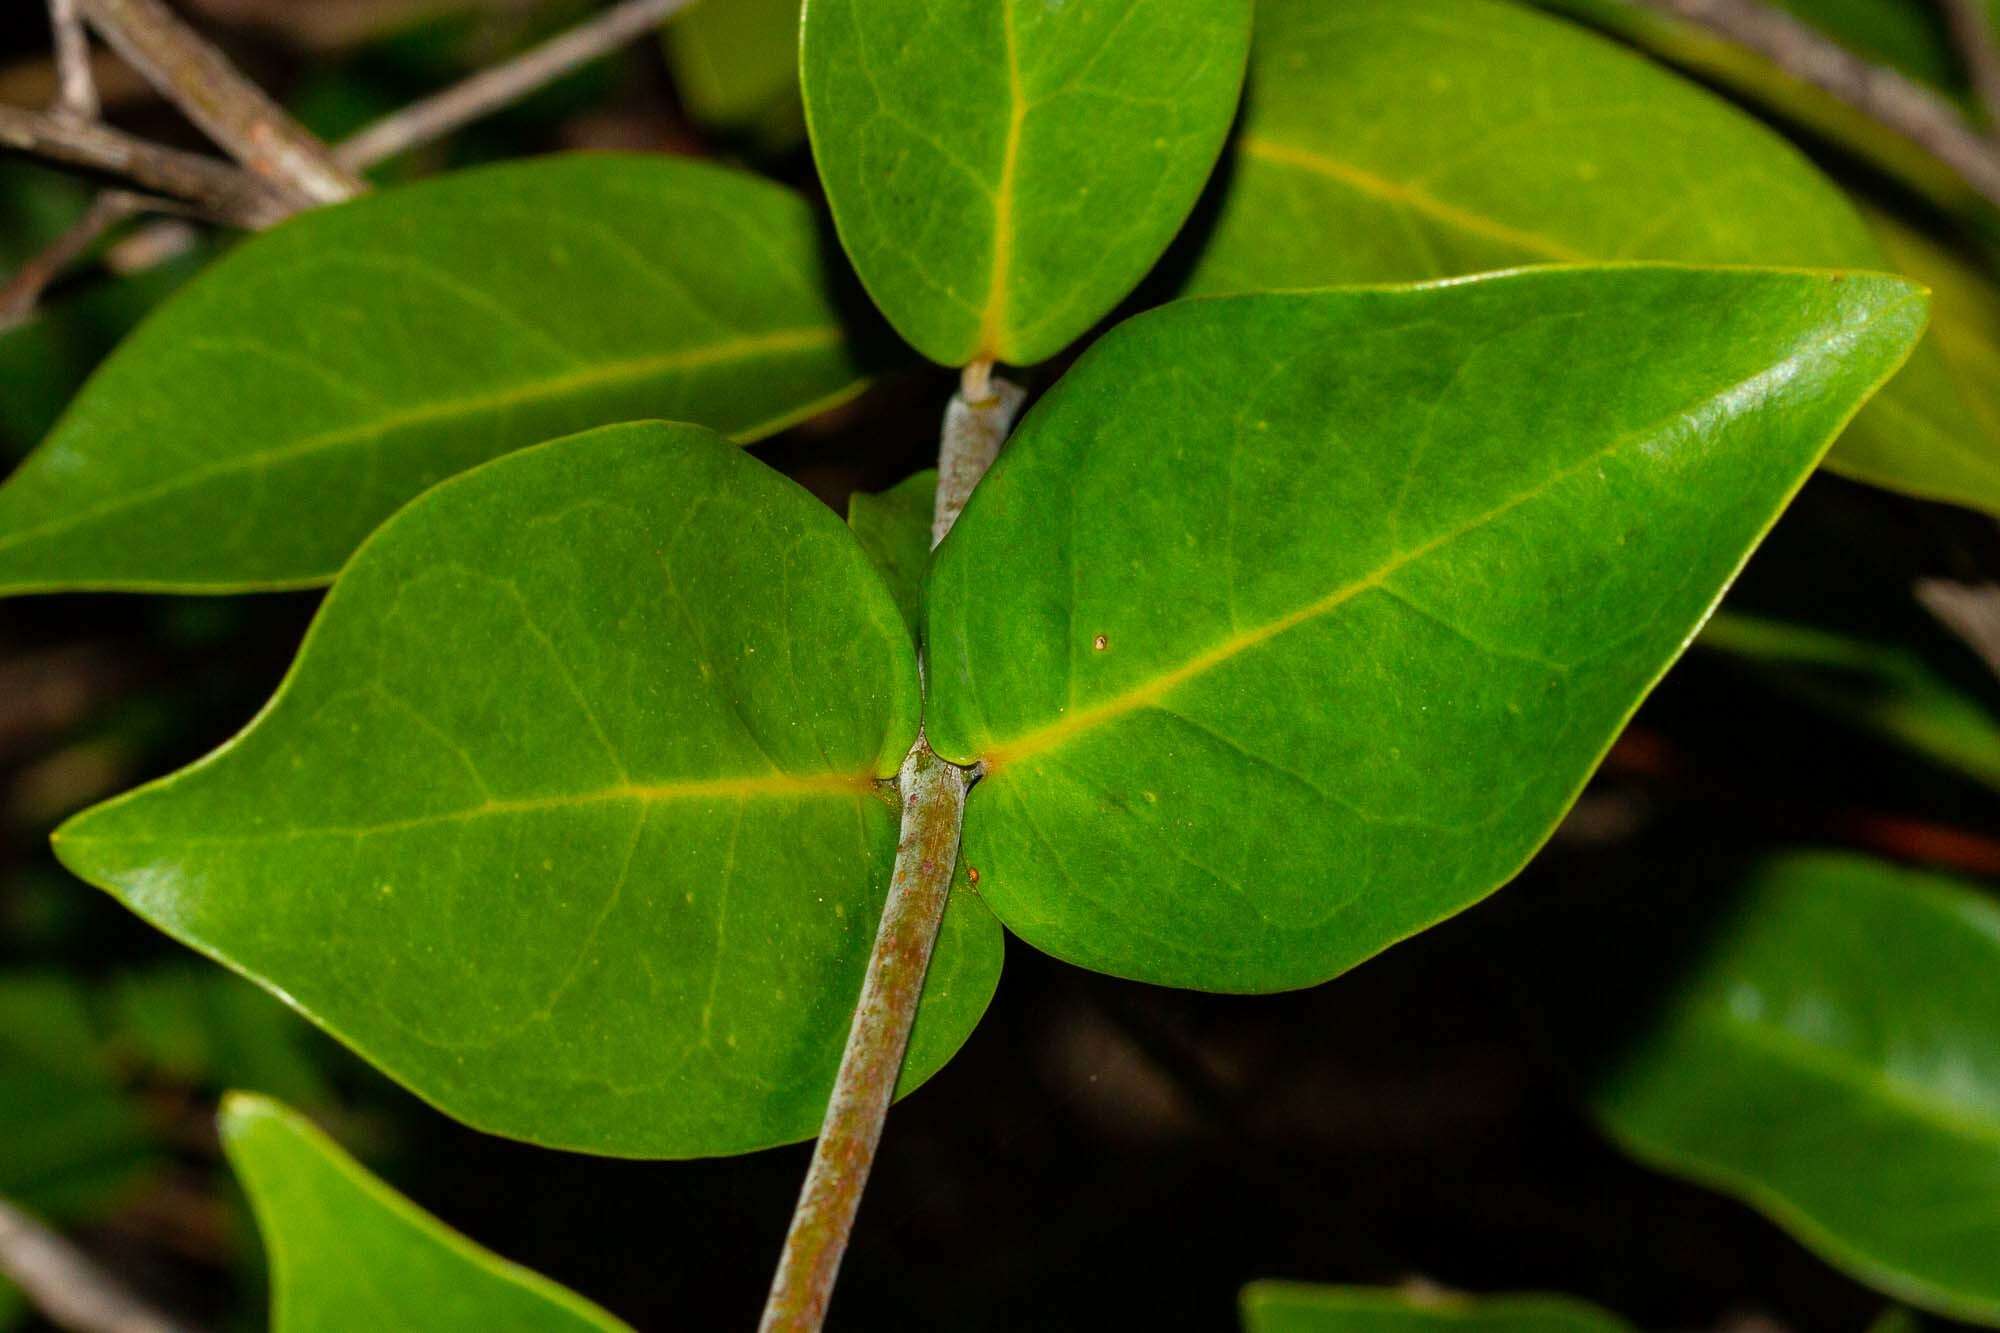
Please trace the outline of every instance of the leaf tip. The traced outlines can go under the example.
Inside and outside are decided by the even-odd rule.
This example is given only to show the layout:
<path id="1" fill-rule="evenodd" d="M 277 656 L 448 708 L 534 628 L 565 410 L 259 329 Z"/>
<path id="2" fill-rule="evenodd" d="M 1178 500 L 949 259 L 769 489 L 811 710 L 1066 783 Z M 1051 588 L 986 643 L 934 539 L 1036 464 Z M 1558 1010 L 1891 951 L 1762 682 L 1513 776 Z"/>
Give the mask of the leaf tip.
<path id="1" fill-rule="evenodd" d="M 225 1147 L 243 1141 L 262 1123 L 285 1120 L 286 1108 L 267 1095 L 231 1088 L 222 1095 L 216 1116 L 217 1128 Z"/>

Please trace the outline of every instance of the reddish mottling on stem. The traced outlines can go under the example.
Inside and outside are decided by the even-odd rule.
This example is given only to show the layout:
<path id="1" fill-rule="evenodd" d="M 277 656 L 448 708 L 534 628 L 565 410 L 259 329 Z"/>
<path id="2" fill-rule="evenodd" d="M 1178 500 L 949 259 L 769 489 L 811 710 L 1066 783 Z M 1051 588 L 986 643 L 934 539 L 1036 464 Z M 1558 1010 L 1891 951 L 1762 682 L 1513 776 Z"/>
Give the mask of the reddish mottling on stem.
<path id="1" fill-rule="evenodd" d="M 900 780 L 912 797 L 899 841 L 896 868 L 829 1106 L 761 1324 L 762 1333 L 818 1333 L 897 1080 L 950 888 L 967 782 L 965 770 L 938 759 L 920 739 L 904 763 Z"/>

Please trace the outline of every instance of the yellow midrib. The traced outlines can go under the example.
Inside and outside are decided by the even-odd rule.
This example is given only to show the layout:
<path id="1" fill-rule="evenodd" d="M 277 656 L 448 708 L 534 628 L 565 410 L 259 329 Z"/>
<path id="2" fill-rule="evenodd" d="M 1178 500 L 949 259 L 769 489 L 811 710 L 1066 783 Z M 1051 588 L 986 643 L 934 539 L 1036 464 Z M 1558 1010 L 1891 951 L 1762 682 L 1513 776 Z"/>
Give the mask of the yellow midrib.
<path id="1" fill-rule="evenodd" d="M 1400 183 L 1321 153 L 1281 143 L 1256 134 L 1243 134 L 1238 141 L 1240 150 L 1253 158 L 1298 169 L 1329 179 L 1365 194 L 1403 206 L 1430 219 L 1498 243 L 1509 245 L 1546 259 L 1562 262 L 1587 262 L 1599 258 L 1541 234 L 1520 229 L 1439 198 L 1417 186 Z"/>
<path id="2" fill-rule="evenodd" d="M 74 528 L 104 515 L 127 510 L 217 477 L 291 461 L 450 417 L 488 412 L 541 399 L 671 371 L 698 368 L 768 353 L 795 351 L 834 345 L 841 339 L 839 328 L 806 326 L 720 342 L 692 350 L 597 364 L 583 370 L 484 395 L 436 402 L 311 436 L 278 447 L 225 459 L 64 514 L 57 518 L 0 535 L 0 551 L 54 532 Z"/>
<path id="3" fill-rule="evenodd" d="M 986 745 L 978 757 L 989 774 L 1019 760 L 1055 748 L 1076 735 L 1161 700 L 1181 684 L 1297 626 L 1327 614 L 1442 547 L 1480 529 L 1605 459 L 1634 441 L 1644 439 L 1673 422 L 1683 420 L 1736 393 L 1769 371 L 1768 367 L 1671 414 L 1622 434 L 1525 490 L 1457 526 L 1393 556 L 1374 569 L 1296 611 L 1226 639 L 1179 666 L 1094 706 L 1076 711 L 1012 739 Z M 1842 329 L 1793 354 L 1795 360 L 1849 332 Z"/>
<path id="4" fill-rule="evenodd" d="M 999 180 L 994 193 L 995 222 L 992 263 L 974 359 L 999 360 L 1006 285 L 1012 264 L 1014 243 L 1014 201 L 1019 151 L 1027 105 L 1019 67 L 1012 0 L 1000 0 L 1009 85 L 1010 111 Z"/>
<path id="5" fill-rule="evenodd" d="M 799 775 L 774 772 L 751 776 L 734 776 L 656 783 L 624 782 L 593 791 L 541 797 L 489 798 L 475 805 L 438 813 L 361 826 L 324 826 L 284 829 L 265 834 L 179 838 L 173 841 L 202 843 L 271 841 L 310 837 L 369 836 L 504 815 L 539 813 L 629 801 L 648 805 L 676 801 L 727 800 L 808 796 L 867 796 L 874 790 L 877 780 L 871 773 Z M 97 841 L 134 841 L 126 837 L 99 839 L 87 833 L 64 832 L 58 840 L 74 845 Z"/>
<path id="6" fill-rule="evenodd" d="M 1368 589 L 1376 587 L 1398 570 L 1502 511 L 1495 511 L 1462 530 L 1455 530 L 1396 557 L 1361 578 L 1340 587 L 1306 607 L 1225 640 L 1173 670 L 1095 706 L 1075 712 L 1012 741 L 990 747 L 980 756 L 988 774 L 1023 758 L 1055 748 L 1073 736 L 1165 698 L 1181 684 L 1301 624 L 1325 615 Z M 1525 502 L 1526 496 L 1509 504 Z"/>

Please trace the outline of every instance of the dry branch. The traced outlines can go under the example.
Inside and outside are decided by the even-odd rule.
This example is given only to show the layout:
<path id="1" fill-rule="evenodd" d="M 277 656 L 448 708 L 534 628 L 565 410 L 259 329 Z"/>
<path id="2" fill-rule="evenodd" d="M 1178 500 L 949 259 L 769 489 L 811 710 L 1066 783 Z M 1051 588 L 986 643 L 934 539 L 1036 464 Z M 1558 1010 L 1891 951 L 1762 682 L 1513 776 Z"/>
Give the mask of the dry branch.
<path id="1" fill-rule="evenodd" d="M 365 191 L 365 182 L 334 162 L 325 145 L 303 128 L 216 49 L 178 19 L 160 0 L 77 0 L 84 14 L 110 45 L 242 166 L 290 195 L 301 207 L 338 201 Z"/>
<path id="2" fill-rule="evenodd" d="M 158 145 L 100 124 L 78 122 L 69 117 L 0 106 L 0 146 L 76 167 L 113 176 L 184 201 L 221 220 L 246 228 L 266 227 L 291 212 L 288 201 L 262 182 L 221 160 Z"/>
<path id="3" fill-rule="evenodd" d="M 1973 129 L 1948 100 L 1901 74 L 1868 62 L 1789 14 L 1759 0 L 1637 0 L 1640 4 L 1694 23 L 1760 55 L 1794 77 L 1816 87 L 1922 147 L 1952 169 L 1985 199 L 2000 208 L 2000 148 Z"/>
<path id="4" fill-rule="evenodd" d="M 2000 131 L 2000 49 L 1996 49 L 1992 15 L 1985 0 L 1942 0 L 1946 19 L 1962 64 L 1985 116 L 1989 137 Z"/>
<path id="5" fill-rule="evenodd" d="M 469 123 L 516 102 L 583 65 L 612 52 L 656 27 L 690 0 L 627 0 L 619 5 L 511 59 L 473 75 L 458 84 L 384 117 L 337 146 L 333 155 L 344 166 L 358 170 L 443 137 Z"/>
<path id="6" fill-rule="evenodd" d="M 81 121 L 93 121 L 99 118 L 100 109 L 87 37 L 77 11 L 76 0 L 48 0 L 58 82 L 55 110 Z"/>
<path id="7" fill-rule="evenodd" d="M 15 1284 L 51 1323 L 78 1333 L 187 1333 L 186 1328 L 146 1305 L 80 1250 L 17 1207 L 0 1198 L 0 1272 Z"/>

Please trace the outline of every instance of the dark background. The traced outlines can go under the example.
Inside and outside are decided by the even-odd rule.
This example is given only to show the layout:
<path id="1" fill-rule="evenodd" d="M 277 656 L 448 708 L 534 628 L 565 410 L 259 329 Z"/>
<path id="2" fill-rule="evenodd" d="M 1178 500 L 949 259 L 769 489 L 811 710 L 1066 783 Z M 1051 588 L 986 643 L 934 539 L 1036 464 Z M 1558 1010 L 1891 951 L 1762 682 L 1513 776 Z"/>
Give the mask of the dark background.
<path id="1" fill-rule="evenodd" d="M 1560 834 L 1524 876 L 1487 902 L 1315 991 L 1252 999 L 1174 992 L 1088 975 L 1012 941 L 998 999 L 960 1057 L 894 1113 L 834 1308 L 844 1329 L 1231 1328 L 1238 1287 L 1256 1277 L 1572 1292 L 1655 1329 L 1713 1329 L 1755 1315 L 1795 1330 L 1861 1331 L 1886 1303 L 1809 1255 L 1744 1206 L 1643 1170 L 1592 1128 L 1583 1101 L 1598 1062 L 1722 906 L 1743 863 L 1781 845 L 1831 844 L 1979 876 L 2000 875 L 2000 800 L 1797 702 L 1768 674 L 1698 648 L 1647 704 Z M 261 1325 L 261 1259 L 209 1127 L 216 1094 L 252 1066 L 228 1056 L 165 1063 L 100 1001 L 120 980 L 207 967 L 63 873 L 45 851 L 48 828 L 82 805 L 197 757 L 241 727 L 276 684 L 318 599 L 291 594 L 229 599 L 52 596 L 0 602 L 0 974 L 77 977 L 151 1143 L 67 1229 L 161 1302 L 219 1328 Z M 305 1107 L 399 1188 L 483 1244 L 566 1282 L 642 1328 L 751 1328 L 809 1153 L 803 1146 L 717 1162 L 634 1164 L 548 1152 L 476 1134 L 426 1109 L 294 1019 L 265 1034 L 312 1069 L 320 1100 Z M 1990 522 L 1823 477 L 1809 486 L 1731 601 L 1907 645 L 1999 707 L 1992 679 L 1907 596 L 1915 574 L 1993 577 L 2000 551 Z M 208 30 L 323 133 L 337 134 L 575 17 L 578 5 L 518 3 L 382 40 L 313 37 L 358 0 L 289 6 L 282 0 L 207 0 Z M 682 113 L 656 46 L 643 43 L 395 172 L 571 146 L 610 145 L 729 156 L 745 148 L 701 135 Z M 952 379 L 941 371 L 910 371 L 757 452 L 836 505 L 926 465 Z M 0 448 L 10 460 L 31 447 L 63 392 L 138 309 L 102 271 L 85 271 L 54 294 L 42 343 L 0 334 Z M 76 193 L 59 180 L 9 164 L 0 175 L 0 253 L 11 264 Z M 47 40 L 36 4 L 0 16 L 0 100 L 37 103 Z M 114 121 L 194 148 L 192 132 L 135 87 L 106 82 Z M 809 189 L 810 161 L 796 149 L 750 161 Z"/>

